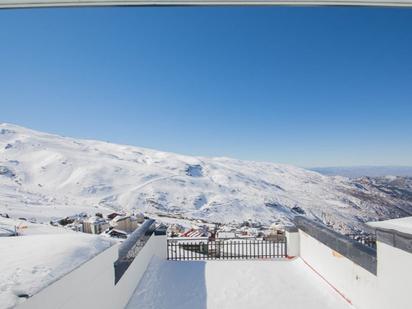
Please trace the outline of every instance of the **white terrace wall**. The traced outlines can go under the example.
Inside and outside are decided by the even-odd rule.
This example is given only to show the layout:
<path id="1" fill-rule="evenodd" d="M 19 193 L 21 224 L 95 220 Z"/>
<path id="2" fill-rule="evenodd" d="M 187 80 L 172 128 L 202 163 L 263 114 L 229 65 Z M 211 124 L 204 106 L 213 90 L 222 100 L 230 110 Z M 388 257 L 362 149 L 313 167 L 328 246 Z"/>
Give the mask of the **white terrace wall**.
<path id="1" fill-rule="evenodd" d="M 377 291 L 377 281 L 376 276 L 330 248 L 301 230 L 299 230 L 300 240 L 300 257 L 332 286 L 338 291 L 350 302 L 357 308 L 362 309 L 362 308 L 369 309 L 377 308 L 374 295 Z"/>
<path id="2" fill-rule="evenodd" d="M 42 290 L 30 298 L 25 302 L 18 306 L 19 309 L 32 308 L 56 309 L 61 308 L 107 308 L 111 301 L 111 297 L 114 292 L 114 268 L 113 264 L 117 257 L 119 246 L 115 245 L 86 262 L 68 274 Z"/>
<path id="3" fill-rule="evenodd" d="M 139 253 L 117 284 L 116 284 L 114 297 L 116 300 L 114 304 L 115 305 L 109 308 L 124 308 L 129 301 L 133 293 L 153 256 L 159 257 L 163 259 L 167 259 L 167 235 L 161 236 L 152 236 Z"/>
<path id="4" fill-rule="evenodd" d="M 409 294 L 412 286 L 412 254 L 381 242 L 377 241 L 377 273 L 375 275 L 327 246 L 303 231 L 299 229 L 300 247 L 300 257 L 315 271 L 340 293 L 357 309 L 386 309 L 390 308 L 399 309 L 408 309 L 412 308 L 412 301 Z"/>
<path id="5" fill-rule="evenodd" d="M 111 247 L 55 282 L 18 306 L 19 309 L 68 309 L 79 308 L 120 309 L 125 307 L 138 284 L 152 257 L 155 255 L 166 260 L 166 236 L 156 236 L 152 235 L 119 281 L 115 286 L 114 267 L 114 263 L 118 257 L 118 245 Z"/>
<path id="6" fill-rule="evenodd" d="M 399 249 L 379 241 L 377 242 L 378 276 L 378 288 L 374 295 L 377 295 L 378 301 L 376 308 L 389 309 L 387 308 L 400 309 L 412 309 L 412 303 L 411 293 L 412 283 L 412 253 Z"/>

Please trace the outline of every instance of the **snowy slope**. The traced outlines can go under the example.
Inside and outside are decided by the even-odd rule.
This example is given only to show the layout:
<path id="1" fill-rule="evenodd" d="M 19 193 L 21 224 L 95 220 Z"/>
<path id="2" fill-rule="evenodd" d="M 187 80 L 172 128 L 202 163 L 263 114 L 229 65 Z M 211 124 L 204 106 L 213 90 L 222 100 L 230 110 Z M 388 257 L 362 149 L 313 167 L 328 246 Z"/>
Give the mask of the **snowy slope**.
<path id="1" fill-rule="evenodd" d="M 178 214 L 190 218 L 200 218 L 213 222 L 239 222 L 250 219 L 268 224 L 278 220 L 287 221 L 299 212 L 318 219 L 333 226 L 338 230 L 346 231 L 363 226 L 363 222 L 408 215 L 412 210 L 412 203 L 407 202 L 401 209 L 395 206 L 398 202 L 395 198 L 368 184 L 360 184 L 347 178 L 325 176 L 315 172 L 287 165 L 222 158 L 193 157 L 129 146 L 112 144 L 98 141 L 74 139 L 35 131 L 9 124 L 0 124 L 0 211 L 16 217 L 32 217 L 45 221 L 51 218 L 83 211 L 90 213 L 97 211 L 107 212 L 121 209 L 142 211 L 148 214 Z"/>

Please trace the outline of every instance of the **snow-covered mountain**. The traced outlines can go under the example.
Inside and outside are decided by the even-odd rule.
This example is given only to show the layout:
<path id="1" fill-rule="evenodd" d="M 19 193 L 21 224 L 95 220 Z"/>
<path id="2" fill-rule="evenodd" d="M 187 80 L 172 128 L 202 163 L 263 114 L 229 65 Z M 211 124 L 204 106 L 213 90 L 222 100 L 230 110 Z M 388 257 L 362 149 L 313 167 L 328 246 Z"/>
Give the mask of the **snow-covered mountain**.
<path id="1" fill-rule="evenodd" d="M 241 222 L 249 219 L 268 225 L 278 220 L 287 221 L 297 214 L 304 214 L 322 221 L 343 232 L 363 227 L 363 222 L 380 219 L 404 216 L 412 213 L 412 200 L 386 192 L 371 182 L 326 176 L 294 166 L 260 162 L 244 161 L 227 158 L 215 158 L 195 157 L 97 141 L 76 139 L 39 132 L 9 124 L 0 124 L 0 212 L 18 217 L 35 218 L 42 220 L 69 215 L 82 211 L 93 213 L 97 211 L 108 212 L 114 210 L 138 210 L 150 215 L 177 215 L 188 218 L 198 218 L 213 222 Z"/>

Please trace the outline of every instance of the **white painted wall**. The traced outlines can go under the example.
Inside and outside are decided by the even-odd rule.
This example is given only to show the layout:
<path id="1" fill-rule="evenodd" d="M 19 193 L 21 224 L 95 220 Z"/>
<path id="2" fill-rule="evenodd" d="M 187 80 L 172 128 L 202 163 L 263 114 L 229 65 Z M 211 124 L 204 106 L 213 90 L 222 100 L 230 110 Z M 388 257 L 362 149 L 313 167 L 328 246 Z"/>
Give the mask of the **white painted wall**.
<path id="1" fill-rule="evenodd" d="M 163 259 L 167 259 L 167 236 L 152 236 L 145 245 L 134 260 L 122 277 L 118 283 L 116 284 L 115 293 L 116 302 L 112 308 L 124 308 L 127 304 L 138 284 L 153 256 L 157 256 Z"/>
<path id="2" fill-rule="evenodd" d="M 408 309 L 412 308 L 412 299 L 410 294 L 412 286 L 412 254 L 384 243 L 378 242 L 377 244 L 378 260 L 378 280 L 379 306 L 376 308 L 385 308 Z"/>
<path id="3" fill-rule="evenodd" d="M 412 308 L 412 302 L 409 296 L 408 291 L 412 285 L 412 254 L 382 243 L 378 242 L 377 249 L 377 274 L 376 276 L 302 231 L 299 229 L 300 241 L 300 255 L 303 260 L 326 280 L 329 284 L 335 288 L 358 309 L 386 309 L 390 308 L 399 309 L 408 309 Z"/>
<path id="4" fill-rule="evenodd" d="M 125 307 L 138 284 L 150 261 L 154 255 L 166 259 L 167 244 L 166 243 L 166 236 L 155 236 L 153 235 L 139 253 L 118 283 L 115 286 L 114 271 L 114 263 L 118 257 L 118 245 L 113 246 L 80 266 L 62 278 L 61 278 L 29 299 L 17 307 L 20 309 L 68 309 L 79 308 L 120 309 Z"/>

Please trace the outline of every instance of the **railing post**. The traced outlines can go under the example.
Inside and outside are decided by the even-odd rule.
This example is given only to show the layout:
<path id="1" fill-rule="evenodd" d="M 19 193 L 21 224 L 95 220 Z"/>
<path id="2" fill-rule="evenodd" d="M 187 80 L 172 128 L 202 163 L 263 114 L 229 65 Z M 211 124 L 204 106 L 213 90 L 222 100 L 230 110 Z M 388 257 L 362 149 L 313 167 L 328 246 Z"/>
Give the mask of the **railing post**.
<path id="1" fill-rule="evenodd" d="M 297 228 L 293 226 L 289 227 L 287 227 L 285 231 L 285 236 L 286 256 L 288 257 L 292 257 L 299 256 L 300 254 L 300 237 L 299 232 Z"/>
<path id="2" fill-rule="evenodd" d="M 288 238 L 284 237 L 285 251 L 285 257 L 289 256 L 288 255 L 288 252 L 287 239 Z"/>

